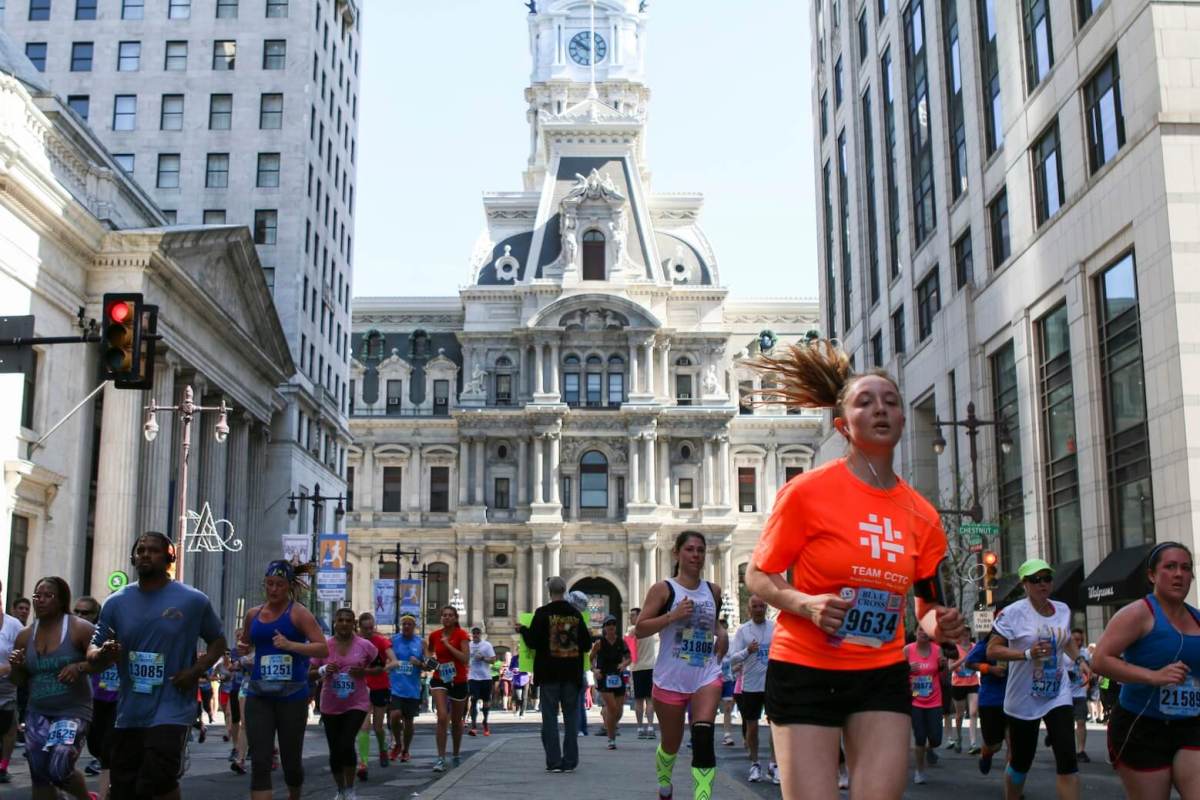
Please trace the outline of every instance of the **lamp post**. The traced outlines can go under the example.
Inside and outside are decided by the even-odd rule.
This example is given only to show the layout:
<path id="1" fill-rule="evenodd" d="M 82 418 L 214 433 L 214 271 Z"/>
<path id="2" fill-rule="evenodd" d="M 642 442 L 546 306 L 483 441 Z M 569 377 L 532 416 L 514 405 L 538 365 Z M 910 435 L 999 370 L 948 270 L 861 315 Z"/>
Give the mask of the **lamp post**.
<path id="1" fill-rule="evenodd" d="M 300 500 L 301 506 L 306 500 L 312 502 L 313 506 L 311 556 L 314 564 L 317 560 L 317 537 L 323 521 L 323 506 L 326 501 L 337 500 L 337 505 L 334 512 L 335 518 L 334 528 L 336 533 L 337 523 L 341 521 L 345 514 L 344 502 L 345 498 L 342 494 L 335 496 L 326 496 L 321 494 L 319 484 L 314 484 L 313 494 L 305 494 L 302 489 L 298 495 L 294 494 L 288 496 L 289 502 L 287 513 L 290 519 L 296 519 L 298 515 L 296 501 Z M 317 592 L 316 577 L 314 573 L 310 596 L 311 607 L 315 611 L 317 600 Z"/>
<path id="2" fill-rule="evenodd" d="M 1005 420 L 985 420 L 976 416 L 974 402 L 970 401 L 967 405 L 966 419 L 961 421 L 956 419 L 947 421 L 934 419 L 938 432 L 933 444 L 934 451 L 939 455 L 943 453 L 947 443 L 941 432 L 942 426 L 961 427 L 965 429 L 969 442 L 969 455 L 971 466 L 972 488 L 972 506 L 968 509 L 938 509 L 940 513 L 968 516 L 977 524 L 983 520 L 983 510 L 979 497 L 979 487 L 977 469 L 977 460 L 978 456 L 976 438 L 981 428 L 988 426 L 996 426 L 999 445 L 1004 454 L 1011 452 L 1012 442 Z"/>
<path id="3" fill-rule="evenodd" d="M 411 556 L 410 566 L 415 569 L 419 564 L 419 550 L 403 550 L 397 541 L 392 552 L 384 551 L 379 555 L 378 562 L 381 568 L 386 562 L 385 558 L 395 558 L 396 570 L 393 581 L 394 585 L 394 608 L 395 618 L 393 622 L 394 628 L 399 632 L 400 604 L 400 582 L 401 562 L 403 558 Z"/>
<path id="4" fill-rule="evenodd" d="M 183 583 L 184 577 L 185 546 L 187 511 L 188 475 L 188 460 L 191 444 L 191 424 L 195 414 L 210 411 L 220 412 L 214 431 L 214 438 L 217 443 L 225 443 L 229 434 L 228 415 L 233 409 L 222 400 L 217 406 L 204 406 L 193 403 L 194 393 L 191 385 L 185 385 L 182 402 L 176 406 L 158 406 L 153 398 L 145 408 L 146 416 L 143 428 L 144 439 L 148 442 L 154 442 L 159 431 L 156 415 L 161 412 L 178 413 L 182 422 L 181 448 L 178 485 L 179 528 L 176 538 L 176 559 L 174 564 L 176 579 Z"/>

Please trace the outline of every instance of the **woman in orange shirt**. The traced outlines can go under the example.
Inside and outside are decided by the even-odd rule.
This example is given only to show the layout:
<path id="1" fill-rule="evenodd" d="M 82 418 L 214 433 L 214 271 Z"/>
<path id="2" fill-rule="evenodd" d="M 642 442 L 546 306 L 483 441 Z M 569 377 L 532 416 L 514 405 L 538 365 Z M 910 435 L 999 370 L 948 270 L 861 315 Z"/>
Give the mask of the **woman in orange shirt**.
<path id="1" fill-rule="evenodd" d="M 769 655 L 765 702 L 777 748 L 785 798 L 792 800 L 837 798 L 839 742 L 844 738 L 851 785 L 859 797 L 900 798 L 905 787 L 909 738 L 911 734 L 909 668 L 903 653 L 905 598 L 910 589 L 917 595 L 917 618 L 934 640 L 955 642 L 964 629 L 959 611 L 943 606 L 938 571 L 947 543 L 935 508 L 893 472 L 893 455 L 904 428 L 903 400 L 895 380 L 880 370 L 853 376 L 847 354 L 826 340 L 791 347 L 779 357 L 760 356 L 751 364 L 771 376 L 777 388 L 762 391 L 762 401 L 812 408 L 832 408 L 834 428 L 848 441 L 846 456 L 792 479 L 782 490 L 746 573 L 747 589 L 781 610 Z"/>

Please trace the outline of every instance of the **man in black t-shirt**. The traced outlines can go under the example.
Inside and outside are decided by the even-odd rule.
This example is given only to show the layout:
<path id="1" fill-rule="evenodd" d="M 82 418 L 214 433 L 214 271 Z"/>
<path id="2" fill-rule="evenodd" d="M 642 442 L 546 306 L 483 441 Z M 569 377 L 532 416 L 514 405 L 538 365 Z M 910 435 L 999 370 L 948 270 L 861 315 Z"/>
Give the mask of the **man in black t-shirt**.
<path id="1" fill-rule="evenodd" d="M 521 626 L 519 630 L 527 647 L 534 650 L 534 683 L 538 687 L 542 717 L 542 741 L 546 757 L 546 770 L 552 772 L 571 772 L 578 765 L 578 707 L 585 656 L 589 653 L 592 640 L 581 613 L 564 599 L 566 587 L 562 577 L 554 576 L 547 581 L 547 589 L 551 602 L 536 609 L 530 626 Z M 563 740 L 560 747 L 557 715 L 563 714 Z"/>

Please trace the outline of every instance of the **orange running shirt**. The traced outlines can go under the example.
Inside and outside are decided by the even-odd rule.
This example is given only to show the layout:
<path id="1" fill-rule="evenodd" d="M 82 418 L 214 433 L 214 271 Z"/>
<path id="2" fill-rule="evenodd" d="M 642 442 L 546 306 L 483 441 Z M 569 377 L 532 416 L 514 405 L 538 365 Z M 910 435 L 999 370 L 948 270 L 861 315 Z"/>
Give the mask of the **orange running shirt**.
<path id="1" fill-rule="evenodd" d="M 809 620 L 785 611 L 779 616 L 769 658 L 821 669 L 842 670 L 873 669 L 903 662 L 905 597 L 916 579 L 933 576 L 948 547 L 937 510 L 902 480 L 888 492 L 868 485 L 852 474 L 842 459 L 795 477 L 783 487 L 753 557 L 762 572 L 778 574 L 793 570 L 792 586 L 809 595 L 834 594 L 853 600 L 856 606 L 848 613 L 840 637 L 830 637 Z"/>

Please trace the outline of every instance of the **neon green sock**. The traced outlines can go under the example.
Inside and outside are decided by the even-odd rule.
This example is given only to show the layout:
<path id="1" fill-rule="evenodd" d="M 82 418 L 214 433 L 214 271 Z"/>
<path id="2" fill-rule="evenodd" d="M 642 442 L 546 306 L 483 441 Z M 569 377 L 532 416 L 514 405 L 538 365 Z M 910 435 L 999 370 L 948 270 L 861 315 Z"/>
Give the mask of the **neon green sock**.
<path id="1" fill-rule="evenodd" d="M 370 738 L 370 733 L 367 731 L 360 731 L 357 736 L 357 746 L 360 763 L 366 764 L 369 758 Z"/>
<path id="2" fill-rule="evenodd" d="M 677 754 L 669 754 L 664 751 L 660 744 L 656 750 L 656 766 L 657 778 L 660 788 L 668 788 L 673 784 L 671 779 L 674 765 L 677 758 Z"/>
<path id="3" fill-rule="evenodd" d="M 694 782 L 694 800 L 711 800 L 713 785 L 715 779 L 716 767 L 702 768 L 692 766 L 691 770 Z"/>

